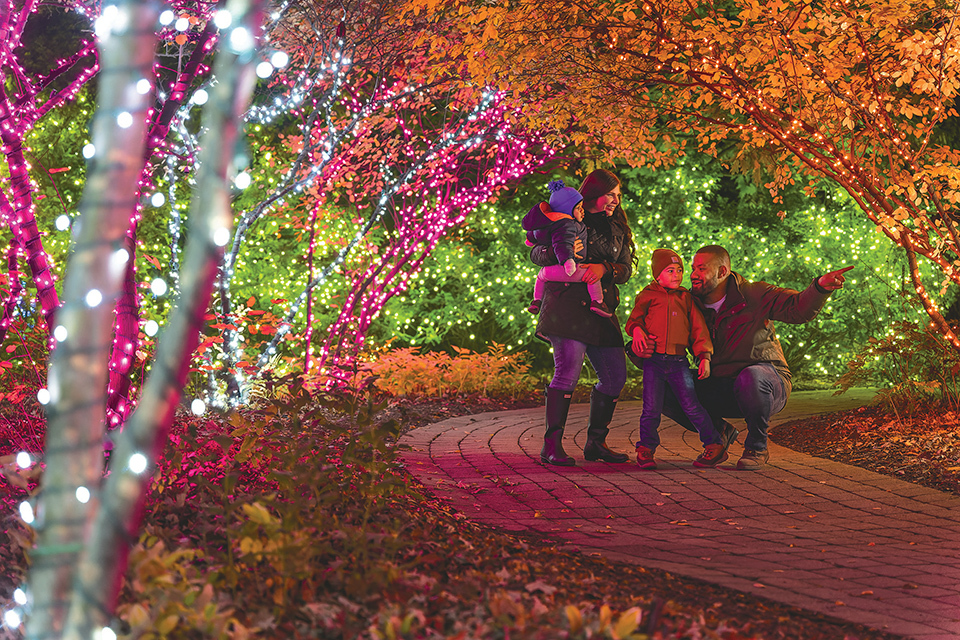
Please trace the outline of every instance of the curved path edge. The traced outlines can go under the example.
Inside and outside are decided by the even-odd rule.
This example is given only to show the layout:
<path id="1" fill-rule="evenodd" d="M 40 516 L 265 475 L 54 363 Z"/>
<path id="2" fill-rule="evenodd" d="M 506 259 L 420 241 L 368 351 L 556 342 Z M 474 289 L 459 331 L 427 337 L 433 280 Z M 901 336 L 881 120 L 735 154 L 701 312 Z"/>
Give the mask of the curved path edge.
<path id="1" fill-rule="evenodd" d="M 632 462 L 620 465 L 583 461 L 581 449 L 585 436 L 588 405 L 572 406 L 563 445 L 577 460 L 577 467 L 549 467 L 538 462 L 544 424 L 542 408 L 462 416 L 413 430 L 402 438 L 404 464 L 428 489 L 474 520 L 510 531 L 534 531 L 546 534 L 579 551 L 688 576 L 827 615 L 920 640 L 960 639 L 960 497 L 773 445 L 769 466 L 758 472 L 736 471 L 744 434 L 730 450 L 731 458 L 717 469 L 695 469 L 691 464 L 701 448 L 696 435 L 663 418 L 657 471 L 642 471 Z M 772 424 L 866 405 L 873 392 L 854 389 L 838 397 L 828 391 L 796 392 Z M 632 453 L 642 402 L 620 402 L 607 441 L 613 449 Z"/>

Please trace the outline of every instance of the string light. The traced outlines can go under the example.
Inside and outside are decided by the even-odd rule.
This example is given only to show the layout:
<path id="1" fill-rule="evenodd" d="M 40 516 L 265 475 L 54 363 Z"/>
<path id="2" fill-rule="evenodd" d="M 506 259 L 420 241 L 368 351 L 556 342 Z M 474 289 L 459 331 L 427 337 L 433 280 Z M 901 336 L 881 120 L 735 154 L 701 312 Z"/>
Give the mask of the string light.
<path id="1" fill-rule="evenodd" d="M 115 632 L 109 627 L 102 627 L 94 633 L 94 640 L 117 640 L 117 636 Z"/>
<path id="2" fill-rule="evenodd" d="M 26 501 L 24 501 L 19 504 L 19 513 L 22 520 L 28 525 L 33 523 L 35 519 L 33 508 L 31 504 Z"/>
<path id="3" fill-rule="evenodd" d="M 220 29 L 226 29 L 230 27 L 233 21 L 232 14 L 227 10 L 223 9 L 216 12 L 213 19 L 216 26 Z"/>
<path id="4" fill-rule="evenodd" d="M 147 459 L 142 453 L 135 453 L 130 458 L 128 464 L 130 471 L 136 474 L 143 473 L 147 467 Z"/>
<path id="5" fill-rule="evenodd" d="M 19 628 L 22 623 L 21 617 L 15 610 L 9 610 L 4 613 L 3 619 L 5 624 L 8 628 L 15 629 Z"/>
<path id="6" fill-rule="evenodd" d="M 166 294 L 167 290 L 167 283 L 163 279 L 159 278 L 155 278 L 150 285 L 151 292 L 156 296 L 162 296 Z"/>

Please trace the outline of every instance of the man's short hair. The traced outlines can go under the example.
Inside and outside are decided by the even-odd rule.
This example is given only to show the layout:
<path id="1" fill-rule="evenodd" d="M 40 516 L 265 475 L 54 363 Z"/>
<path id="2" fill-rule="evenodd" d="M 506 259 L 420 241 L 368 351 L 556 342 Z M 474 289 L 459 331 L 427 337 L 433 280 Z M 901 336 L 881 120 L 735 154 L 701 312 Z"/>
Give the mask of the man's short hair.
<path id="1" fill-rule="evenodd" d="M 697 254 L 708 254 L 716 258 L 721 264 L 729 269 L 731 265 L 730 255 L 725 248 L 719 245 L 708 245 L 701 248 L 697 251 Z"/>

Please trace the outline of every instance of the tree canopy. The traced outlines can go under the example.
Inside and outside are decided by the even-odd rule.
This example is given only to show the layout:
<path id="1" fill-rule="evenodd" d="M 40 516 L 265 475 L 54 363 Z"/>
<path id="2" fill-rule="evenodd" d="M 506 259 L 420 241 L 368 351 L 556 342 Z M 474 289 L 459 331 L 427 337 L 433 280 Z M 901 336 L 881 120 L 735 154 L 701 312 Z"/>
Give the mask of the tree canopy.
<path id="1" fill-rule="evenodd" d="M 937 295 L 928 292 L 931 272 L 938 276 L 941 296 L 960 282 L 956 204 L 960 199 L 960 154 L 941 133 L 957 115 L 954 108 L 960 75 L 956 3 L 930 0 L 882 0 L 811 3 L 800 0 L 701 2 L 662 0 L 595 3 L 587 9 L 573 0 L 521 0 L 472 6 L 458 0 L 440 0 L 426 4 L 409 3 L 408 14 L 460 15 L 458 35 L 440 46 L 446 56 L 457 47 L 465 49 L 466 71 L 476 83 L 507 89 L 519 101 L 543 106 L 522 112 L 527 121 L 593 149 L 599 157 L 655 167 L 671 163 L 693 146 L 715 156 L 734 169 L 763 178 L 773 194 L 797 180 L 813 185 L 821 176 L 833 180 L 848 192 L 876 228 L 905 252 L 914 290 L 938 329 L 960 350 L 960 341 L 942 315 Z"/>

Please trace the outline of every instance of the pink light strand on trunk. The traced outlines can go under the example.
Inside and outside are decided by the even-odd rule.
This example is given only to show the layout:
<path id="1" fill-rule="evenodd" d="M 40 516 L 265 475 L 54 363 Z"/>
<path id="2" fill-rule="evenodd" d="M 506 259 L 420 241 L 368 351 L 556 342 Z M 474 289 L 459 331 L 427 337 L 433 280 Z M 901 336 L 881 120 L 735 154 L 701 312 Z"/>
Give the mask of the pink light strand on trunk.
<path id="1" fill-rule="evenodd" d="M 314 296 L 312 288 L 308 288 L 306 303 L 306 322 L 305 339 L 304 374 L 310 373 L 312 361 L 312 340 L 314 320 L 313 301 Z M 316 251 L 317 221 L 318 215 L 323 203 L 317 200 L 311 210 L 310 227 L 310 238 L 307 257 L 308 267 L 308 282 L 312 282 L 315 277 L 314 259 Z"/>
<path id="2" fill-rule="evenodd" d="M 128 418 L 136 403 L 130 391 L 132 386 L 131 373 L 139 345 L 141 310 L 135 259 L 131 259 L 128 264 L 121 295 L 117 302 L 113 343 L 110 361 L 107 404 L 107 423 L 112 429 L 121 426 Z M 144 159 L 144 165 L 139 182 L 140 188 L 136 198 L 139 203 L 145 190 L 153 188 L 151 159 L 164 155 L 165 141 L 176 115 L 190 96 L 189 89 L 197 78 L 208 69 L 203 63 L 217 40 L 217 28 L 210 19 L 204 29 L 200 34 L 190 58 L 168 92 L 168 97 L 160 108 L 153 111 L 148 133 Z M 131 214 L 125 246 L 130 255 L 135 257 L 137 252 L 137 229 L 142 213 L 139 204 Z"/>

